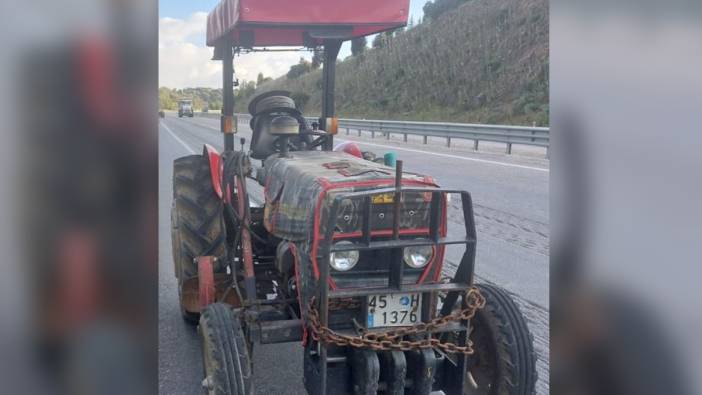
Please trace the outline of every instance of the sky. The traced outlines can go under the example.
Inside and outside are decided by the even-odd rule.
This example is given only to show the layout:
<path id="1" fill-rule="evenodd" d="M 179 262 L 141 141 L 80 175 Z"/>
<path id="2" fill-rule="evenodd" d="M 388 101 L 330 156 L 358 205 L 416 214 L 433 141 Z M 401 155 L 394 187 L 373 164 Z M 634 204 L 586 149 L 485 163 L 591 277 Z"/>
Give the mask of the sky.
<path id="1" fill-rule="evenodd" d="M 221 61 L 211 61 L 212 49 L 205 46 L 206 23 L 207 13 L 215 7 L 219 0 L 160 0 L 159 7 L 159 85 L 171 88 L 200 87 L 208 87 L 217 88 L 221 87 Z M 277 53 L 258 53 L 242 55 L 235 59 L 235 67 L 236 75 L 239 80 L 256 80 L 259 71 L 267 77 L 278 77 L 286 73 L 292 65 L 297 63 L 301 57 L 311 58 L 309 52 L 279 52 Z M 410 0 L 410 15 L 417 21 L 423 14 L 422 9 L 427 0 Z M 339 57 L 343 59 L 350 54 L 350 45 L 347 41 L 343 46 Z"/>

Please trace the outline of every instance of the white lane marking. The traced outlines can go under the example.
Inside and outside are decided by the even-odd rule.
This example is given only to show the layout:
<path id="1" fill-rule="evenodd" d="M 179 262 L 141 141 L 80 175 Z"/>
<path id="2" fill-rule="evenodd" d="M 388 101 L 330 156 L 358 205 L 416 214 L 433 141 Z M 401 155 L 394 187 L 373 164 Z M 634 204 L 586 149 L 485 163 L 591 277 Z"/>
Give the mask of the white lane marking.
<path id="1" fill-rule="evenodd" d="M 195 151 L 189 146 L 181 139 L 162 121 L 160 121 L 161 126 L 163 126 L 168 133 L 178 142 L 191 154 L 195 154 Z"/>
<path id="2" fill-rule="evenodd" d="M 161 126 L 163 126 L 168 133 L 186 149 L 189 153 L 194 154 L 195 154 L 195 151 L 191 148 L 181 139 L 168 127 L 162 122 L 160 122 Z M 255 204 L 259 206 L 262 206 L 263 204 L 262 200 L 255 196 L 251 194 L 249 194 L 249 199 Z"/>
<path id="3" fill-rule="evenodd" d="M 362 145 L 366 145 L 386 148 L 424 154 L 439 156 L 454 159 L 464 160 L 510 167 L 520 168 L 544 172 L 548 173 L 551 170 L 542 168 L 495 161 L 487 160 L 483 159 L 471 158 L 455 155 L 440 153 L 407 148 L 402 148 L 395 146 L 391 146 L 352 140 L 336 139 L 342 141 L 351 141 Z"/>

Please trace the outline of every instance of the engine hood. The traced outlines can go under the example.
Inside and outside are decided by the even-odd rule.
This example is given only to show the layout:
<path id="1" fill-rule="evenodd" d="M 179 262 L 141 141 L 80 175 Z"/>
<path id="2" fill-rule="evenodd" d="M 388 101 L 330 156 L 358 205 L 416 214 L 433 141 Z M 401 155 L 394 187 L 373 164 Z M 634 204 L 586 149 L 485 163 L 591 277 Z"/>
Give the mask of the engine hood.
<path id="1" fill-rule="evenodd" d="M 395 169 L 384 165 L 362 159 L 343 152 L 315 151 L 291 152 L 289 157 L 282 158 L 276 154 L 266 159 L 264 163 L 265 172 L 264 193 L 266 202 L 265 215 L 265 225 L 268 231 L 280 238 L 291 240 L 311 240 L 314 231 L 322 231 L 320 220 L 327 211 L 334 196 L 338 193 L 372 189 L 386 188 L 394 184 Z M 416 187 L 437 187 L 431 177 L 405 172 L 402 177 L 403 185 L 410 185 Z"/>

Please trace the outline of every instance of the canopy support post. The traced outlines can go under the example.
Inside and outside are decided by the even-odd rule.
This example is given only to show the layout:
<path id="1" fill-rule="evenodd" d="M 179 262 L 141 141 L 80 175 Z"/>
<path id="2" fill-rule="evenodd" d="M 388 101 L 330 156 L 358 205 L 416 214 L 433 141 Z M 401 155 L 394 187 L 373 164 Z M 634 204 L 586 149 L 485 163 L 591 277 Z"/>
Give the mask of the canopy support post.
<path id="1" fill-rule="evenodd" d="M 334 94 L 335 88 L 335 76 L 336 62 L 341 45 L 343 40 L 324 40 L 324 47 L 323 76 L 322 113 L 320 123 L 322 130 L 327 130 L 327 119 L 335 116 Z M 331 151 L 333 148 L 333 136 L 329 136 L 322 146 L 322 150 Z"/>
<path id="2" fill-rule="evenodd" d="M 223 102 L 221 120 L 221 131 L 224 137 L 224 151 L 234 151 L 234 131 L 238 125 L 233 125 L 234 103 L 233 80 L 233 48 L 231 42 L 228 41 L 224 44 L 222 53 L 223 69 Z"/>

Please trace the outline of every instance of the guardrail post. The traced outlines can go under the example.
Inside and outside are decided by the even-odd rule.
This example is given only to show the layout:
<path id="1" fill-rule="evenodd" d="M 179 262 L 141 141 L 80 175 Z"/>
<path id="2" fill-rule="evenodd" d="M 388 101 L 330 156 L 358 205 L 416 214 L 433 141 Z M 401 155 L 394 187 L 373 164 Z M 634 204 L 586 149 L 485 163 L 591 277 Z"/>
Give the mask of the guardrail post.
<path id="1" fill-rule="evenodd" d="M 407 133 L 404 133 L 403 136 L 403 141 L 406 142 L 407 142 L 408 138 L 408 137 Z"/>
<path id="2" fill-rule="evenodd" d="M 362 131 L 361 129 L 356 130 L 358 131 L 358 136 L 361 137 Z"/>
<path id="3" fill-rule="evenodd" d="M 550 159 L 550 145 L 546 147 L 546 159 Z"/>
<path id="4" fill-rule="evenodd" d="M 451 143 L 451 137 L 447 137 L 447 147 L 449 147 L 450 149 Z"/>
<path id="5" fill-rule="evenodd" d="M 426 136 L 423 136 L 423 144 L 425 144 L 426 145 L 428 141 L 428 136 L 424 135 Z"/>
<path id="6" fill-rule="evenodd" d="M 371 138 L 374 138 L 375 136 L 375 131 L 371 131 Z"/>
<path id="7" fill-rule="evenodd" d="M 346 135 L 349 135 L 350 131 L 350 129 L 348 128 L 346 128 Z"/>
<path id="8" fill-rule="evenodd" d="M 390 140 L 390 133 L 391 135 L 390 131 L 387 131 L 386 138 L 388 140 Z"/>
<path id="9" fill-rule="evenodd" d="M 506 154 L 511 154 L 512 148 L 512 143 L 509 143 L 508 141 L 506 148 Z"/>
<path id="10" fill-rule="evenodd" d="M 479 141 L 480 140 L 476 139 L 474 141 L 473 149 L 474 151 L 478 151 L 479 145 Z"/>

